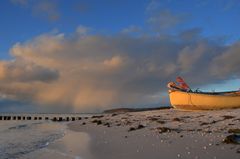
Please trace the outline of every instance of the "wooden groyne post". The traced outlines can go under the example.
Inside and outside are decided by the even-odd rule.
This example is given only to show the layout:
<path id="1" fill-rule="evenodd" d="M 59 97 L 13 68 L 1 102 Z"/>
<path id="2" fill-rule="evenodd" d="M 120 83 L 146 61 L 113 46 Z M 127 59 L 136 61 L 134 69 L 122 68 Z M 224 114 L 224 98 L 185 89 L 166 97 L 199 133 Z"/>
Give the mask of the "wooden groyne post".
<path id="1" fill-rule="evenodd" d="M 82 118 L 83 117 L 75 116 L 71 116 L 73 115 L 67 116 L 55 116 L 51 117 L 47 116 L 43 115 L 45 116 L 36 115 L 38 116 L 34 115 L 0 115 L 0 120 L 8 121 L 11 120 L 19 121 L 24 120 L 45 120 L 60 121 L 58 122 L 65 121 L 72 121 L 81 120 Z"/>

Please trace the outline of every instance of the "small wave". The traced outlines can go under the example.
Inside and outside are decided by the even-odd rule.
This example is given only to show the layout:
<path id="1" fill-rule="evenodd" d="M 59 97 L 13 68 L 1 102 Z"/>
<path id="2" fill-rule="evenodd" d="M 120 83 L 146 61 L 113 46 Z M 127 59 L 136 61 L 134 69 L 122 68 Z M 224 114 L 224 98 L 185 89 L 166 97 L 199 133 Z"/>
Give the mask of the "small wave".
<path id="1" fill-rule="evenodd" d="M 63 125 L 57 125 L 53 123 L 49 123 L 43 122 L 42 123 L 38 122 L 39 123 L 30 123 L 17 125 L 10 127 L 5 131 L 0 132 L 0 158 L 3 159 L 13 159 L 18 158 L 32 152 L 46 147 L 51 143 L 63 137 L 64 135 L 64 130 L 65 130 Z M 26 137 L 26 133 L 27 131 L 28 135 Z"/>
<path id="2" fill-rule="evenodd" d="M 15 129 L 20 129 L 28 127 L 28 124 L 22 124 L 20 125 L 19 125 L 7 128 L 10 130 Z"/>
<path id="3" fill-rule="evenodd" d="M 50 144 L 49 143 L 53 142 L 58 139 L 62 137 L 64 135 L 58 134 L 53 134 L 51 135 L 50 135 L 46 138 L 36 141 L 28 143 L 21 143 L 9 144 L 3 148 L 0 149 L 1 155 L 0 159 L 14 159 L 19 158 L 19 157 L 32 152 L 36 150 L 38 150 L 46 147 Z"/>

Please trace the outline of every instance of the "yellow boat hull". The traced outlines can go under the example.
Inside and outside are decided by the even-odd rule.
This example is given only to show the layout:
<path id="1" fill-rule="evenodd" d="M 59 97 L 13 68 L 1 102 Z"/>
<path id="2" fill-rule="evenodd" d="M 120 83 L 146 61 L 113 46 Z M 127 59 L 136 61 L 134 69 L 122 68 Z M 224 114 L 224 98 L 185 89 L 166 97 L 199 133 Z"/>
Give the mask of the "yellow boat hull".
<path id="1" fill-rule="evenodd" d="M 173 107 L 178 109 L 193 110 L 208 110 L 219 109 L 236 108 L 240 108 L 240 95 L 230 95 L 232 94 L 226 95 L 218 95 L 206 94 L 196 93 L 186 92 L 175 90 L 169 90 L 169 92 L 170 102 Z"/>

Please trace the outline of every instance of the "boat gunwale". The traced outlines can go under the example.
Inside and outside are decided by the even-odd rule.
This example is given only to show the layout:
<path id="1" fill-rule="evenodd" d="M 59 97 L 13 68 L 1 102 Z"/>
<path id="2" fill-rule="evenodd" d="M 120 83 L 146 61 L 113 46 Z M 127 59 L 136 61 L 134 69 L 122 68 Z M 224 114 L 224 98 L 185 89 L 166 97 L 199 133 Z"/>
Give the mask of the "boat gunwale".
<path id="1" fill-rule="evenodd" d="M 234 91 L 218 92 L 212 92 L 214 93 L 210 92 L 194 92 L 178 90 L 174 90 L 170 89 L 169 92 L 169 93 L 178 92 L 189 94 L 197 95 L 210 96 L 222 97 L 220 96 L 225 97 L 239 97 L 240 95 L 240 94 L 229 94 L 231 93 L 235 93 L 240 91 Z M 225 93 L 230 93 L 228 94 L 223 94 Z"/>

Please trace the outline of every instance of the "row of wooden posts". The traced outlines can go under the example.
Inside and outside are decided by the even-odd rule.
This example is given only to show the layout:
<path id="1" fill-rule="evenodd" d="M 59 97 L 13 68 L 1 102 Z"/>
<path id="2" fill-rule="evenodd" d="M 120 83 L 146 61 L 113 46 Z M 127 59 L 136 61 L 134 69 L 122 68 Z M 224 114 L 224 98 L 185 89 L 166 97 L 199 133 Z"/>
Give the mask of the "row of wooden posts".
<path id="1" fill-rule="evenodd" d="M 45 116 L 47 117 L 35 116 L 0 116 L 0 120 L 45 120 L 60 121 L 73 121 L 80 120 L 83 118 L 81 117 L 50 117 L 52 118 Z"/>

